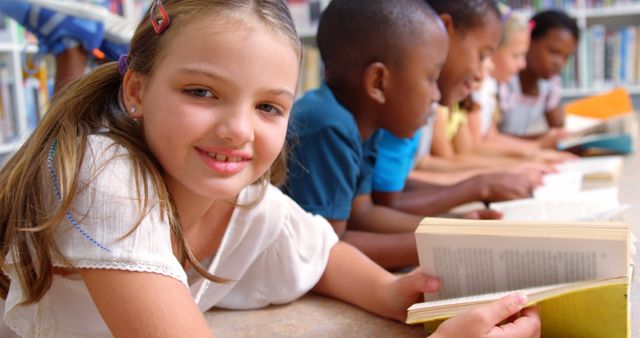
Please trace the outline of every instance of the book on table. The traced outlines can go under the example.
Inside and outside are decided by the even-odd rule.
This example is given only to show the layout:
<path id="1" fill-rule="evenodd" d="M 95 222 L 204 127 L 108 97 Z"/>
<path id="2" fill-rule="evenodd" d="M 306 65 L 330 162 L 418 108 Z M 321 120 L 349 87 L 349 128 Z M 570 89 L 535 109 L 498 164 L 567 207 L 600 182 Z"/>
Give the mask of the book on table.
<path id="1" fill-rule="evenodd" d="M 490 208 L 502 213 L 502 219 L 509 221 L 522 221 L 526 220 L 545 221 L 625 221 L 627 215 L 625 211 L 629 209 L 629 205 L 621 204 L 618 199 L 618 187 L 613 187 L 581 191 L 559 190 L 554 189 L 545 194 L 533 198 L 491 203 Z"/>
<path id="2" fill-rule="evenodd" d="M 584 180 L 616 180 L 621 173 L 624 165 L 624 158 L 621 156 L 599 156 L 597 157 L 586 157 L 568 161 L 558 164 L 554 167 L 561 173 L 570 172 L 578 172 L 582 173 Z"/>
<path id="3" fill-rule="evenodd" d="M 632 243 L 628 224 L 621 222 L 498 221 L 425 218 L 416 230 L 416 236 L 421 272 L 440 278 L 442 286 L 437 293 L 425 294 L 425 301 L 409 307 L 407 324 L 425 323 L 428 330 L 433 330 L 442 321 L 481 304 L 495 300 L 512 291 L 521 291 L 529 296 L 529 305 L 540 304 L 543 337 L 627 337 L 629 333 L 629 307 L 628 298 L 629 282 L 633 274 L 630 258 Z"/>
<path id="4" fill-rule="evenodd" d="M 629 154 L 635 150 L 638 136 L 638 123 L 631 99 L 626 90 L 619 88 L 606 93 L 573 101 L 563 108 L 566 114 L 565 129 L 571 136 L 557 143 L 557 149 L 571 152 L 580 155 L 596 155 Z"/>

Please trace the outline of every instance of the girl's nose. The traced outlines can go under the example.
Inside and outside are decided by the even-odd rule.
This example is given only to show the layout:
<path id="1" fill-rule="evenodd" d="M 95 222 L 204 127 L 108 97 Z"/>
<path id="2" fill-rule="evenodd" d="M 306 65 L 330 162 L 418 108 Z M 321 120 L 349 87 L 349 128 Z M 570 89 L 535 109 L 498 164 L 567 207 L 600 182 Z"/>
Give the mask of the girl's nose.
<path id="1" fill-rule="evenodd" d="M 232 145 L 239 146 L 252 142 L 254 139 L 254 109 L 238 108 L 224 114 L 216 124 L 216 132 L 217 136 L 227 141 Z"/>

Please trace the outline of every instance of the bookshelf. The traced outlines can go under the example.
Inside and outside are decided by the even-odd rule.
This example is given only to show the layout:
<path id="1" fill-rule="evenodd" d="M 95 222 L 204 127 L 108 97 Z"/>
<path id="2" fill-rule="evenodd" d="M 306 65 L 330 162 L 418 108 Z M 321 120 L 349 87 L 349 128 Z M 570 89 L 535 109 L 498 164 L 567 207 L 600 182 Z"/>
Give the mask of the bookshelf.
<path id="1" fill-rule="evenodd" d="M 564 10 L 576 20 L 581 33 L 581 39 L 575 54 L 568 62 L 562 73 L 563 85 L 563 98 L 568 99 L 592 95 L 620 86 L 624 87 L 637 99 L 640 95 L 640 0 L 512 0 L 506 2 L 523 16 L 530 17 L 538 10 L 556 8 Z"/>
<path id="2" fill-rule="evenodd" d="M 22 53 L 32 54 L 37 51 L 37 47 L 28 43 L 24 38 L 24 32 L 15 21 L 5 18 L 0 18 L 0 140 L 0 155 L 4 155 L 13 151 L 24 141 L 28 133 L 27 103 L 25 97 L 24 78 L 22 68 Z"/>
<path id="3" fill-rule="evenodd" d="M 19 147 L 31 133 L 45 110 L 52 82 L 54 67 L 51 66 L 53 58 L 47 56 L 46 61 L 38 74 L 38 78 L 27 75 L 23 70 L 23 54 L 32 55 L 38 52 L 37 40 L 25 32 L 24 28 L 12 19 L 5 17 L 0 12 L 0 161 Z M 110 10 L 121 14 L 128 20 L 137 23 L 148 4 L 149 0 L 110 0 Z M 46 71 L 50 71 L 47 77 Z"/>

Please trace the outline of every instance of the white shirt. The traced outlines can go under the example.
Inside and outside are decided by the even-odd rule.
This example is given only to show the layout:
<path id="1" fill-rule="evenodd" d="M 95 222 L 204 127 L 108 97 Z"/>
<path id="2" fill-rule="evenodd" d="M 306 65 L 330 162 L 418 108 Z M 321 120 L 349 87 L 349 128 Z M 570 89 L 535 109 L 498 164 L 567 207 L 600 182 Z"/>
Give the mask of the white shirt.
<path id="1" fill-rule="evenodd" d="M 537 83 L 538 87 L 538 96 L 532 96 L 523 94 L 520 83 L 519 76 L 515 75 L 509 82 L 500 85 L 499 92 L 500 107 L 502 114 L 502 120 L 499 127 L 500 131 L 514 135 L 522 136 L 533 135 L 543 133 L 548 130 L 548 126 L 545 115 L 546 112 L 555 109 L 560 103 L 561 80 L 559 76 L 555 76 L 549 80 L 539 79 Z"/>
<path id="2" fill-rule="evenodd" d="M 485 137 L 493 121 L 497 106 L 498 85 L 497 80 L 487 75 L 483 80 L 480 88 L 472 94 L 474 101 L 478 103 L 480 107 L 480 132 L 483 137 Z"/>
<path id="3" fill-rule="evenodd" d="M 66 221 L 56 231 L 56 240 L 62 253 L 75 267 L 113 269 L 158 273 L 178 280 L 189 288 L 199 308 L 204 312 L 214 306 L 232 309 L 249 309 L 290 302 L 308 292 L 317 282 L 325 270 L 330 250 L 337 241 L 337 237 L 329 223 L 323 218 L 309 214 L 276 188 L 269 185 L 262 201 L 252 208 L 239 207 L 235 209 L 217 252 L 208 267 L 210 273 L 236 281 L 229 284 L 217 284 L 201 278 L 191 285 L 187 285 L 187 276 L 172 251 L 169 225 L 156 204 L 133 233 L 121 240 L 117 239 L 131 230 L 139 214 L 139 207 L 136 201 L 135 179 L 126 149 L 104 136 L 90 136 L 87 154 L 81 172 L 81 180 L 88 183 L 88 187 L 80 191 L 72 209 L 85 234 L 109 250 L 101 249 Z M 22 299 L 22 290 L 14 270 L 9 264 L 7 271 L 12 280 L 5 306 L 4 318 L 5 324 L 22 336 L 37 337 L 108 337 L 112 336 L 94 304 L 79 274 L 54 275 L 51 287 L 39 302 L 29 305 L 18 305 Z M 258 198 L 260 187 L 250 186 L 241 192 L 237 201 L 239 205 L 246 205 Z M 54 266 L 67 267 L 62 261 L 54 261 Z M 156 201 L 155 193 L 150 191 L 150 201 Z"/>

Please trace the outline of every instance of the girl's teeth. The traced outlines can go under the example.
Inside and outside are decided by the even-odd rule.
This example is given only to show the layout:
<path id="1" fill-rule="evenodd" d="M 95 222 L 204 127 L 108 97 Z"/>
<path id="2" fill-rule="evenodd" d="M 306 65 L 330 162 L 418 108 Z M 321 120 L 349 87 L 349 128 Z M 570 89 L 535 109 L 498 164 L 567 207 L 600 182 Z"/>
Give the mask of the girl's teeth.
<path id="1" fill-rule="evenodd" d="M 219 161 L 228 162 L 239 162 L 243 159 L 240 157 L 227 157 L 223 155 L 211 152 L 207 153 L 208 156 L 215 159 Z"/>

